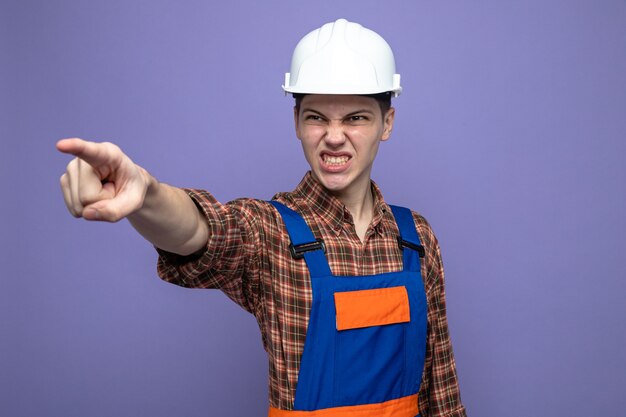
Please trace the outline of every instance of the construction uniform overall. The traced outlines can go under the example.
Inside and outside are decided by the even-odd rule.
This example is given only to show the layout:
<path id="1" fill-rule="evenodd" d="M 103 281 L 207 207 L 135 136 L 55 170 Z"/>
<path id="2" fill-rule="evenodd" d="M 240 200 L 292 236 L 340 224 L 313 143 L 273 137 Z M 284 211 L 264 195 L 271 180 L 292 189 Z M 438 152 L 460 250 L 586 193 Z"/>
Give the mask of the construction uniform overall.
<path id="1" fill-rule="evenodd" d="M 400 233 L 399 244 L 403 251 L 403 270 L 371 276 L 333 276 L 325 255 L 322 241 L 316 239 L 303 218 L 296 212 L 277 202 L 273 201 L 283 220 L 291 240 L 290 249 L 294 258 L 304 258 L 310 273 L 312 296 L 311 310 L 295 395 L 294 410 L 287 411 L 270 407 L 269 417 L 419 417 L 418 395 L 424 366 L 427 336 L 427 304 L 420 266 L 420 257 L 425 256 L 409 209 L 391 206 Z"/>

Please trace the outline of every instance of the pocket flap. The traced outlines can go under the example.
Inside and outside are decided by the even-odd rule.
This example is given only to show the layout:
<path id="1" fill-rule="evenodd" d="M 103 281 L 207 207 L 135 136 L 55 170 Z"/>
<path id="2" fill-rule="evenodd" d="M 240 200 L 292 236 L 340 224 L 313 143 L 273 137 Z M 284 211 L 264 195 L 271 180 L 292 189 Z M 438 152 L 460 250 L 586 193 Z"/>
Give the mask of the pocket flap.
<path id="1" fill-rule="evenodd" d="M 410 312 L 408 294 L 405 286 L 394 287 L 334 293 L 336 312 L 336 320 L 337 330 L 344 330 L 397 323 L 410 322 Z"/>

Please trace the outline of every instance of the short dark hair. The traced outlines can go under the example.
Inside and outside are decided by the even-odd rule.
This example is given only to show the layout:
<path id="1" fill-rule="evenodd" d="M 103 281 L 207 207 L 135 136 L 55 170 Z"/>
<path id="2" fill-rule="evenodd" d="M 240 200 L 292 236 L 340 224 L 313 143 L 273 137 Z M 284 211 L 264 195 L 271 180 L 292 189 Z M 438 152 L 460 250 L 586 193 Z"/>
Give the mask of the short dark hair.
<path id="1" fill-rule="evenodd" d="M 391 106 L 391 100 L 392 92 L 385 92 L 383 93 L 364 95 L 360 95 L 360 96 L 373 98 L 378 102 L 381 112 L 383 119 Z M 297 112 L 299 113 L 301 101 L 306 94 L 294 93 L 293 96 L 295 100 L 295 107 Z"/>

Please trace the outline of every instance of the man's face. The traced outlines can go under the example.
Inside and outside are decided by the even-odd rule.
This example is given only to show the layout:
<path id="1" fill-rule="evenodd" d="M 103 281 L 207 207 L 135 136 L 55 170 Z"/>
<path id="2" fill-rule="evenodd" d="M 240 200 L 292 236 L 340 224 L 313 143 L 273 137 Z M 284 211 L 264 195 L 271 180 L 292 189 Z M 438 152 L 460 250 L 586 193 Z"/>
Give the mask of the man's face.
<path id="1" fill-rule="evenodd" d="M 302 98 L 299 111 L 294 109 L 296 133 L 301 142 L 307 160 L 315 177 L 332 193 L 338 197 L 354 198 L 359 196 L 368 188 L 372 166 L 378 150 L 379 143 L 388 139 L 392 129 L 395 111 L 392 107 L 383 116 L 377 101 L 373 98 L 353 95 L 307 95 Z"/>

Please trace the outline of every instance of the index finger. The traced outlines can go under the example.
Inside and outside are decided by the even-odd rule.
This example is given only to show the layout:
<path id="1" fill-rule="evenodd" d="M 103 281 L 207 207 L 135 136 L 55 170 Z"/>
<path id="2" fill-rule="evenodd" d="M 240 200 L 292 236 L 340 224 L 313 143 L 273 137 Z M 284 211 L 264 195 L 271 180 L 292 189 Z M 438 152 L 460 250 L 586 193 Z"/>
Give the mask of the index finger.
<path id="1" fill-rule="evenodd" d="M 70 138 L 68 139 L 63 139 L 57 142 L 56 147 L 60 152 L 73 155 L 83 160 L 93 166 L 98 166 L 109 162 L 112 156 L 111 153 L 110 144 L 86 141 L 78 138 Z"/>

